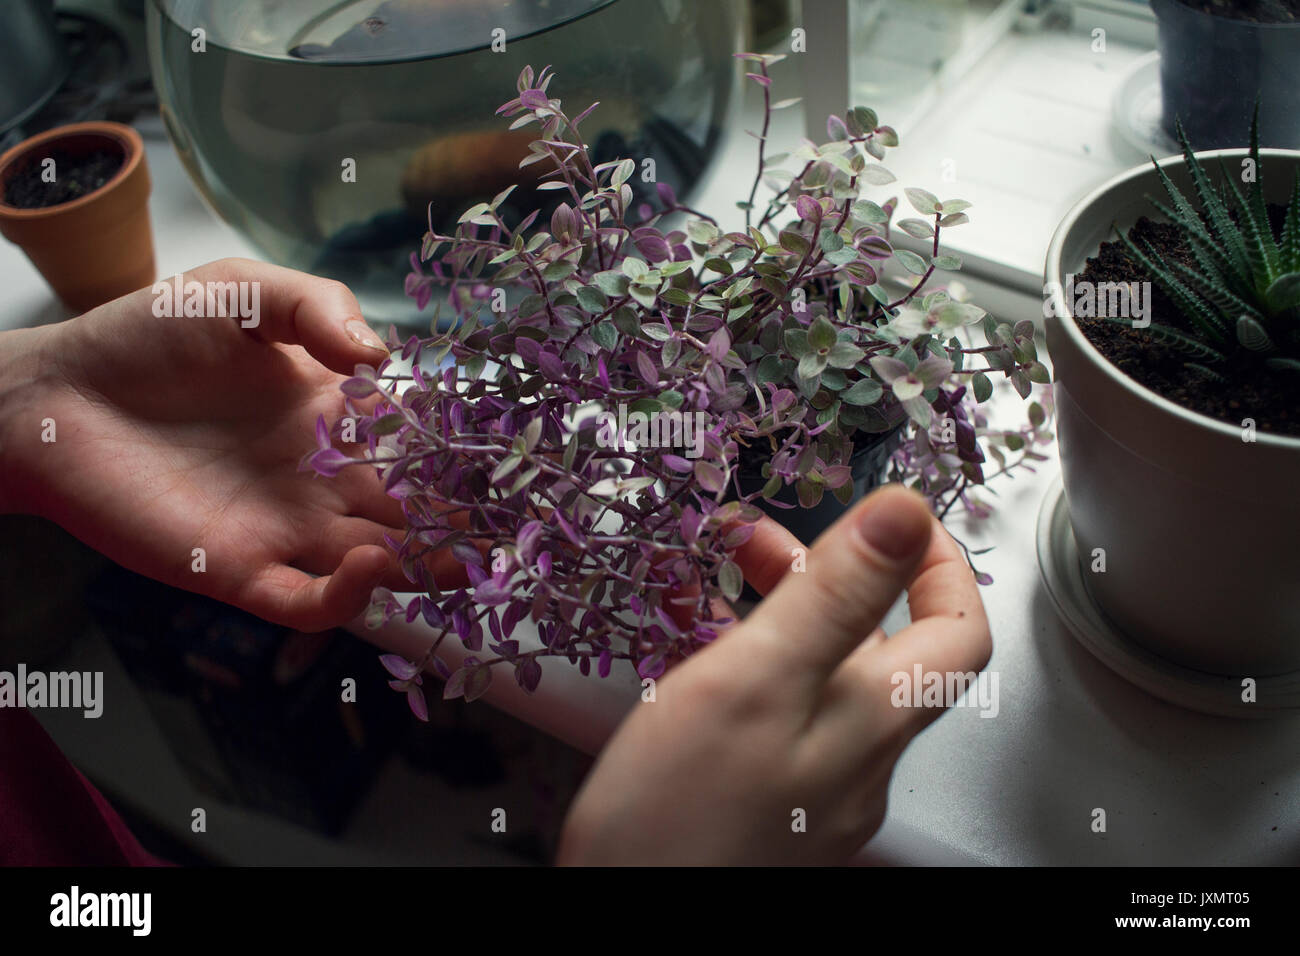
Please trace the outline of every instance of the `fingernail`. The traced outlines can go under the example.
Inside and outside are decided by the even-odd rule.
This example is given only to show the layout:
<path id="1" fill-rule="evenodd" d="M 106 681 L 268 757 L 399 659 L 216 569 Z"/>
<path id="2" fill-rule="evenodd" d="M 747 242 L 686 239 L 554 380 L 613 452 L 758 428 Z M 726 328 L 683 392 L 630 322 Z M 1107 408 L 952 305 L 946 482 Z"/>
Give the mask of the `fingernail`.
<path id="1" fill-rule="evenodd" d="M 928 515 L 922 515 L 917 507 L 901 505 L 894 495 L 886 495 L 867 506 L 858 519 L 858 530 L 868 544 L 888 558 L 895 560 L 901 560 L 911 556 L 919 550 L 929 523 Z"/>
<path id="2" fill-rule="evenodd" d="M 346 321 L 345 328 L 350 338 L 359 345 L 368 348 L 388 352 L 387 348 L 375 331 L 368 326 L 365 321 L 359 318 L 353 318 Z"/>

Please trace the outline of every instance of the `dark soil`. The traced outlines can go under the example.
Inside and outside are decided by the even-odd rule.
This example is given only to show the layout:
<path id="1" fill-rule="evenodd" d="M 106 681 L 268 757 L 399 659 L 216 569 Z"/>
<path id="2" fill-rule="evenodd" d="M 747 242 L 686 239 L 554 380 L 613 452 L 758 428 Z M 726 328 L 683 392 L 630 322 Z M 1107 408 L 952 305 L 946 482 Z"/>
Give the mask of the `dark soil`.
<path id="1" fill-rule="evenodd" d="M 1300 374 L 1264 369 L 1256 356 L 1239 353 L 1213 368 L 1227 380 L 1219 383 L 1185 368 L 1188 355 L 1156 341 L 1144 330 L 1127 328 L 1098 318 L 1076 317 L 1076 322 L 1092 344 L 1116 367 L 1144 386 L 1183 407 L 1240 427 L 1244 418 L 1253 418 L 1259 431 L 1300 437 Z M 1149 281 L 1150 276 L 1119 241 L 1104 242 L 1076 281 L 1105 282 Z M 1129 231 L 1129 238 L 1140 246 L 1143 238 L 1169 259 L 1196 266 L 1176 227 L 1142 218 Z M 1152 285 L 1151 321 L 1195 336 L 1195 330 L 1157 286 Z M 1268 212 L 1276 233 L 1280 231 L 1285 208 L 1270 205 Z"/>
<path id="2" fill-rule="evenodd" d="M 101 188 L 116 175 L 123 165 L 124 157 L 119 153 L 103 151 L 75 156 L 56 150 L 43 157 L 32 159 L 7 182 L 4 201 L 10 206 L 28 209 L 48 207 L 65 203 L 78 199 Z M 42 179 L 46 157 L 55 161 L 53 182 L 47 182 Z"/>
<path id="3" fill-rule="evenodd" d="M 1227 18 L 1262 24 L 1300 22 L 1300 0 L 1179 0 L 1184 5 L 1198 11 Z"/>

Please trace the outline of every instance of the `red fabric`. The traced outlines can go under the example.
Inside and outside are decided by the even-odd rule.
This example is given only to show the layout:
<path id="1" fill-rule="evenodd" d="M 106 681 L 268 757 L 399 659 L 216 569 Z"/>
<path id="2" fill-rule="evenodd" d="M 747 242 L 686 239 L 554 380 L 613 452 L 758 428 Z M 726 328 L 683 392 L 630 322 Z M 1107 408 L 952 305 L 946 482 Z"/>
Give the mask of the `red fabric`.
<path id="1" fill-rule="evenodd" d="M 168 865 L 143 849 L 105 798 L 73 767 L 33 716 L 20 708 L 0 708 L 0 866 L 143 866 Z"/>

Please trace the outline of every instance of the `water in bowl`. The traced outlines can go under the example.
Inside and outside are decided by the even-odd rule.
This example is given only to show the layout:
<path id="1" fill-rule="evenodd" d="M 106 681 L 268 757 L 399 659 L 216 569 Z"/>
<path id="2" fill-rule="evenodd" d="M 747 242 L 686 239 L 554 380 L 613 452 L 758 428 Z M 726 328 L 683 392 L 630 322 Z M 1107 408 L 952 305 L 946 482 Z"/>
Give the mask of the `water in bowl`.
<path id="1" fill-rule="evenodd" d="M 153 0 L 148 25 L 150 57 L 169 132 L 194 182 L 216 211 L 275 262 L 343 280 L 356 292 L 369 319 L 405 323 L 417 317 L 401 286 L 431 209 L 435 227 L 449 230 L 462 210 L 521 177 L 517 166 L 535 132 L 510 133 L 495 109 L 514 95 L 516 77 L 525 64 L 558 70 L 550 90 L 573 116 L 597 99 L 602 103 L 582 127 L 597 161 L 625 156 L 654 160 L 655 177 L 685 195 L 700 177 L 715 148 L 733 90 L 738 11 L 728 0 L 695 3 L 684 0 L 549 0 L 528 5 L 459 0 L 405 0 L 304 4 Z M 517 216 L 546 201 L 548 193 L 520 187 L 507 214 Z M 635 176 L 632 184 L 649 195 L 654 186 Z"/>

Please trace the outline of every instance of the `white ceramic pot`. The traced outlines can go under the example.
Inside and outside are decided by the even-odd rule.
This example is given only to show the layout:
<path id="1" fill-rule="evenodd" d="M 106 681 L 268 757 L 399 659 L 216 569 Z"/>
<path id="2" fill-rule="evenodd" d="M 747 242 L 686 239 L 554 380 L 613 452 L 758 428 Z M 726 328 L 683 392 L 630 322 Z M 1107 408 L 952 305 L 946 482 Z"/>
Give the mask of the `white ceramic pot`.
<path id="1" fill-rule="evenodd" d="M 1300 671 L 1300 438 L 1256 432 L 1254 442 L 1243 425 L 1221 422 L 1175 404 L 1124 375 L 1091 345 L 1071 316 L 1062 290 L 1068 275 L 1083 273 L 1086 258 L 1095 256 L 1102 241 L 1114 238 L 1114 228 L 1126 230 L 1143 214 L 1156 218 L 1147 196 L 1163 198 L 1164 192 L 1150 164 L 1128 171 L 1095 190 L 1068 212 L 1050 244 L 1045 271 L 1055 315 L 1047 317 L 1047 342 L 1054 366 L 1057 423 L 1065 492 L 1083 571 L 1095 601 L 1122 633 L 1171 662 L 1217 674 L 1250 677 Z M 1300 151 L 1261 150 L 1263 181 L 1268 202 L 1286 204 L 1300 156 Z M 1194 194 L 1181 156 L 1162 161 L 1161 166 L 1188 195 Z M 1198 157 L 1223 158 L 1229 171 L 1240 169 L 1246 149 L 1199 152 Z M 1102 548 L 1105 571 L 1093 571 L 1094 555 Z M 1204 165 L 1213 177 L 1219 173 L 1217 160 Z"/>

